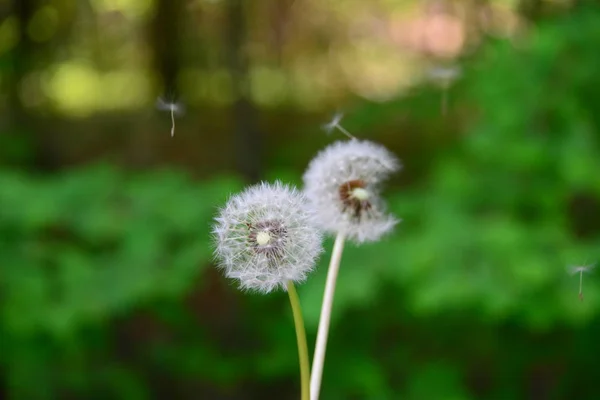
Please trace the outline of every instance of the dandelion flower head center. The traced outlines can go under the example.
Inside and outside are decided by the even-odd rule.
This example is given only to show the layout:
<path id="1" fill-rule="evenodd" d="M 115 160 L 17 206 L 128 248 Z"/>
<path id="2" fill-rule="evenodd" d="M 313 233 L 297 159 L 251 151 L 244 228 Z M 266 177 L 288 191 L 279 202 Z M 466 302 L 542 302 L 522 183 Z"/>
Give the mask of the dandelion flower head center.
<path id="1" fill-rule="evenodd" d="M 353 188 L 351 195 L 351 197 L 357 200 L 362 201 L 368 200 L 370 196 L 370 194 L 367 190 L 363 188 L 358 187 L 354 189 Z"/>
<path id="2" fill-rule="evenodd" d="M 270 258 L 277 258 L 283 256 L 285 240 L 287 236 L 287 230 L 281 221 L 273 220 L 269 220 L 265 221 L 261 221 L 254 224 L 249 224 L 249 239 L 255 252 L 259 254 L 263 254 Z"/>
<path id="3" fill-rule="evenodd" d="M 269 244 L 269 243 L 271 240 L 271 236 L 268 231 L 260 231 L 256 236 L 256 241 L 258 245 L 263 246 Z"/>
<path id="4" fill-rule="evenodd" d="M 360 179 L 344 182 L 339 188 L 339 197 L 342 203 L 345 212 L 350 212 L 355 217 L 360 217 L 363 212 L 371 208 L 372 206 L 369 200 L 371 196 L 370 192 L 366 187 L 367 185 L 365 181 Z"/>

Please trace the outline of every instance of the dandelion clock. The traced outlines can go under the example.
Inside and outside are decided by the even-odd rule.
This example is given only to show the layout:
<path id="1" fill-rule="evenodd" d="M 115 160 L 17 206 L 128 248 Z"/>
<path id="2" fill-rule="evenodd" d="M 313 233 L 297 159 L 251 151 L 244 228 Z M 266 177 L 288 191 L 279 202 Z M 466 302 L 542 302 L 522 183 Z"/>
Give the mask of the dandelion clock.
<path id="1" fill-rule="evenodd" d="M 300 306 L 294 283 L 302 282 L 313 269 L 322 249 L 322 240 L 320 231 L 315 225 L 315 215 L 304 195 L 297 190 L 279 183 L 272 184 L 262 183 L 233 196 L 220 211 L 213 229 L 215 244 L 215 257 L 219 268 L 223 270 L 226 276 L 237 281 L 241 289 L 265 293 L 280 289 L 286 290 L 290 298 L 297 333 L 302 385 L 302 400 L 309 400 L 309 364 L 305 333 Z"/>

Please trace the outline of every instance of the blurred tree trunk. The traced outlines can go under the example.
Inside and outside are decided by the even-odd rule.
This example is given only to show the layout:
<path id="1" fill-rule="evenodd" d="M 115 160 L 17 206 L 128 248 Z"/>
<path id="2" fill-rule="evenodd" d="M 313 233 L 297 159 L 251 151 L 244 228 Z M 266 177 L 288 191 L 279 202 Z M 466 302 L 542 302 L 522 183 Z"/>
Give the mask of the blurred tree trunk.
<path id="1" fill-rule="evenodd" d="M 232 110 L 234 137 L 234 155 L 239 172 L 251 183 L 260 180 L 262 173 L 261 159 L 262 143 L 261 136 L 258 130 L 256 109 L 251 102 L 250 97 L 249 64 L 245 46 L 247 34 L 246 15 L 244 5 L 248 3 L 243 0 L 228 0 L 227 4 L 228 14 L 228 24 L 227 35 L 228 41 L 227 50 L 229 71 L 232 78 L 234 102 Z"/>
<path id="2" fill-rule="evenodd" d="M 529 21 L 536 21 L 540 17 L 542 10 L 542 0 L 520 0 L 518 7 L 518 11 L 520 15 Z"/>
<path id="3" fill-rule="evenodd" d="M 289 35 L 289 26 L 292 16 L 292 8 L 294 4 L 294 0 L 271 0 L 272 2 L 270 6 L 271 13 L 270 14 L 270 21 L 273 47 L 277 57 L 278 66 L 283 68 L 284 60 L 284 48 Z"/>
<path id="4" fill-rule="evenodd" d="M 177 79 L 180 68 L 181 17 L 184 4 L 183 0 L 156 0 L 154 17 L 150 22 L 148 31 L 150 47 L 152 54 L 152 66 L 157 72 L 163 86 L 163 91 L 167 101 L 175 101 L 177 94 Z M 132 163 L 137 166 L 143 167 L 155 161 L 157 145 L 159 138 L 153 134 L 157 131 L 144 124 L 135 124 L 131 131 L 130 154 Z M 169 135 L 168 129 L 164 134 Z"/>
<path id="5" fill-rule="evenodd" d="M 519 15 L 527 21 L 532 22 L 537 22 L 551 18 L 555 16 L 564 14 L 585 5 L 592 4 L 598 5 L 599 4 L 598 0 L 573 0 L 570 2 L 558 2 L 560 1 L 553 2 L 541 0 L 520 0 L 518 8 Z"/>
<path id="6" fill-rule="evenodd" d="M 28 24 L 35 10 L 35 0 L 21 0 L 13 2 L 12 15 L 18 19 L 19 38 L 18 42 L 14 48 L 11 57 L 12 61 L 11 78 L 9 82 L 8 93 L 8 104 L 11 120 L 17 123 L 26 120 L 25 116 L 26 112 L 21 101 L 19 93 L 19 86 L 22 79 L 32 67 L 33 62 L 32 58 L 34 45 L 27 34 L 27 30 Z"/>
<path id="7" fill-rule="evenodd" d="M 8 58 L 8 66 L 6 73 L 5 87 L 7 95 L 7 112 L 2 122 L 2 132 L 4 137 L 0 138 L 3 149 L 0 154 L 0 158 L 4 158 L 8 161 L 28 161 L 27 158 L 35 157 L 32 148 L 35 142 L 34 135 L 34 129 L 31 118 L 23 104 L 20 95 L 20 85 L 23 79 L 33 67 L 34 46 L 27 33 L 28 23 L 34 13 L 36 5 L 36 0 L 20 0 L 12 2 L 12 7 L 8 7 L 8 13 L 18 19 L 18 31 L 19 39 L 12 51 L 4 56 Z"/>
<path id="8" fill-rule="evenodd" d="M 177 78 L 180 67 L 180 51 L 179 51 L 181 39 L 180 31 L 182 12 L 184 5 L 183 0 L 157 0 L 156 5 L 155 17 L 152 22 L 152 38 L 153 60 L 154 66 L 160 75 L 166 95 L 176 95 L 177 85 Z"/>
<path id="9" fill-rule="evenodd" d="M 40 171 L 51 172 L 61 167 L 64 163 L 63 154 L 60 144 L 56 139 L 56 124 L 46 124 L 39 115 L 30 111 L 28 105 L 21 96 L 22 83 L 34 72 L 42 72 L 53 62 L 56 49 L 69 39 L 69 32 L 73 24 L 73 19 L 61 18 L 59 28 L 51 38 L 42 42 L 37 42 L 31 38 L 29 32 L 30 22 L 39 8 L 48 2 L 37 0 L 19 0 L 12 2 L 12 6 L 8 10 L 11 16 L 15 17 L 18 22 L 18 41 L 15 46 L 6 56 L 8 58 L 6 75 L 6 98 L 8 113 L 6 124 L 2 130 L 8 134 L 2 139 L 6 140 L 6 146 L 0 141 L 0 147 L 4 147 L 9 162 L 20 164 L 26 164 Z"/>

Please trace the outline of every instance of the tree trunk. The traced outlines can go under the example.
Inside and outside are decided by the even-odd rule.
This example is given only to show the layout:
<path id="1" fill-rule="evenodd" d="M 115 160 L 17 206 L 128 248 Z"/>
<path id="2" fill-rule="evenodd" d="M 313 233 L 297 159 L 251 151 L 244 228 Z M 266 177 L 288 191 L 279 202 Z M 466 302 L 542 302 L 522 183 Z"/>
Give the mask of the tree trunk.
<path id="1" fill-rule="evenodd" d="M 248 4 L 243 0 L 228 0 L 227 6 L 228 10 L 228 63 L 230 74 L 232 78 L 234 102 L 232 109 L 234 136 L 234 153 L 238 170 L 249 183 L 257 182 L 262 177 L 261 154 L 262 145 L 260 133 L 258 131 L 256 110 L 251 102 L 248 71 L 249 66 L 248 58 L 245 47 L 246 31 L 246 24 L 244 4 Z"/>
<path id="2" fill-rule="evenodd" d="M 7 95 L 7 114 L 2 118 L 0 144 L 0 161 L 11 163 L 17 163 L 39 161 L 36 155 L 34 132 L 35 132 L 31 117 L 22 103 L 19 92 L 22 80 L 33 67 L 33 57 L 35 46 L 29 38 L 27 31 L 27 25 L 35 10 L 35 0 L 21 0 L 12 2 L 12 7 L 7 11 L 19 20 L 19 41 L 10 53 L 4 57 L 9 57 L 9 67 L 6 73 L 5 88 Z"/>
<path id="3" fill-rule="evenodd" d="M 157 72 L 162 83 L 164 96 L 167 101 L 175 101 L 177 94 L 177 79 L 180 68 L 180 48 L 181 38 L 180 31 L 182 11 L 184 4 L 183 0 L 157 0 L 154 17 L 150 22 L 148 34 L 152 56 L 152 66 Z M 156 150 L 160 141 L 165 138 L 156 137 L 156 129 L 146 123 L 131 123 L 131 138 L 129 147 L 130 153 L 130 160 L 134 166 L 144 167 L 156 162 Z M 169 135 L 168 128 L 164 134 Z"/>

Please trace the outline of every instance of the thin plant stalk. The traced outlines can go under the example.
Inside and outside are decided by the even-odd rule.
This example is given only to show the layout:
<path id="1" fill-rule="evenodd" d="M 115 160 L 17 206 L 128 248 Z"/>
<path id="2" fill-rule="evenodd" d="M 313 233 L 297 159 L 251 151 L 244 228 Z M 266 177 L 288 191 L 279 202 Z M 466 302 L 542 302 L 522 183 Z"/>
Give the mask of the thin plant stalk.
<path id="1" fill-rule="evenodd" d="M 171 111 L 171 118 L 172 124 L 171 133 L 171 137 L 173 137 L 175 132 L 175 123 L 174 114 L 175 110 L 172 106 Z"/>
<path id="2" fill-rule="evenodd" d="M 579 295 L 580 301 L 583 301 L 582 285 L 583 277 L 583 270 L 581 270 L 580 273 L 580 278 L 579 291 Z"/>
<path id="3" fill-rule="evenodd" d="M 320 392 L 328 335 L 335 289 L 339 269 L 345 241 L 345 235 L 339 232 L 335 240 L 329 267 L 327 277 L 319 324 L 311 375 L 311 382 L 310 386 L 311 400 L 318 400 Z"/>
<path id="4" fill-rule="evenodd" d="M 293 314 L 297 340 L 301 378 L 301 400 L 310 400 L 310 368 L 307 343 L 305 330 L 299 298 L 296 290 L 292 281 L 287 281 L 286 285 Z"/>
<path id="5" fill-rule="evenodd" d="M 336 128 L 349 138 L 351 139 L 355 139 L 357 138 L 350 133 L 343 127 L 337 123 Z"/>

